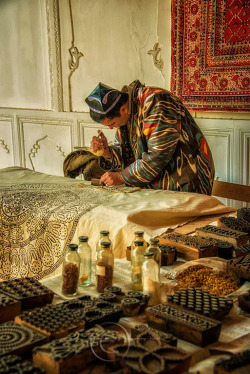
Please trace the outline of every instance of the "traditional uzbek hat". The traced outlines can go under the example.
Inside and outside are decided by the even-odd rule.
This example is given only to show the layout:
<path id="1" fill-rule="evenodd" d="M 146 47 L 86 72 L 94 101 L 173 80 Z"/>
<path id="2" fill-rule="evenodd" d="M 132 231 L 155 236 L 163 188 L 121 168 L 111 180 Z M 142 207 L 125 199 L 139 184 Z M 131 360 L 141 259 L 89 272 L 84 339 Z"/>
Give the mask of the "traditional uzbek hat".
<path id="1" fill-rule="evenodd" d="M 85 100 L 85 101 L 88 105 L 90 109 L 91 110 L 97 113 L 102 114 L 107 114 L 116 104 L 119 100 L 121 96 L 121 92 L 108 86 L 101 83 L 98 84 L 98 85 L 92 92 Z"/>

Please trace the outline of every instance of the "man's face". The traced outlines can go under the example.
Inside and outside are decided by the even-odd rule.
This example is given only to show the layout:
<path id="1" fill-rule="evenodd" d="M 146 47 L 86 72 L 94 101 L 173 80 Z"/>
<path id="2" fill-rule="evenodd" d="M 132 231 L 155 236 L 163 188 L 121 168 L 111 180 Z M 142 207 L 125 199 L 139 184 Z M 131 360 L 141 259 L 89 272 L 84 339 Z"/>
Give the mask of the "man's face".
<path id="1" fill-rule="evenodd" d="M 120 127 L 126 125 L 129 119 L 128 111 L 127 109 L 127 105 L 125 105 L 121 107 L 120 112 L 120 117 L 116 117 L 112 119 L 107 118 L 107 117 L 102 121 L 102 125 L 107 126 L 111 129 Z"/>

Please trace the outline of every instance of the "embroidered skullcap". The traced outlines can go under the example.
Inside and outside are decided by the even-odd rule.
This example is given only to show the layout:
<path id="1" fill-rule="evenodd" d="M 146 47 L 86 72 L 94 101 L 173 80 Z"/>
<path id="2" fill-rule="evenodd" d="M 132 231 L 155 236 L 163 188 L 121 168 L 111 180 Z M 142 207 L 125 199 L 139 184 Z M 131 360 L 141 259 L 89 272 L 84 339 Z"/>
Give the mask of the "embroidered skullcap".
<path id="1" fill-rule="evenodd" d="M 116 104 L 119 100 L 121 96 L 121 92 L 104 84 L 100 83 L 99 83 L 95 89 L 93 91 L 85 100 L 85 101 L 88 105 L 90 109 L 91 110 L 97 113 L 106 115 Z"/>

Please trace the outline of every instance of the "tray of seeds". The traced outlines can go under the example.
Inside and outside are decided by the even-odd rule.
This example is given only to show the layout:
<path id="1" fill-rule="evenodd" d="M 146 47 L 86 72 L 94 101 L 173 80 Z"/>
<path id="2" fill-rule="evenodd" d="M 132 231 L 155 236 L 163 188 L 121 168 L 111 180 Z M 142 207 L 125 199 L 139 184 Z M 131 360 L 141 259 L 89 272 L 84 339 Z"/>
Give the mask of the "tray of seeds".
<path id="1" fill-rule="evenodd" d="M 49 340 L 58 339 L 64 337 L 73 332 L 85 328 L 85 323 L 80 317 L 73 314 L 71 310 L 64 309 L 60 310 L 56 305 L 48 305 L 41 308 L 36 308 L 29 311 L 25 311 L 15 318 L 15 322 L 23 326 L 27 327 L 48 337 Z"/>
<path id="2" fill-rule="evenodd" d="M 37 280 L 31 277 L 29 278 L 16 279 L 7 281 L 0 282 L 0 293 L 2 293 L 21 301 L 21 309 L 24 310 L 33 308 L 37 307 L 41 307 L 52 302 L 54 295 L 53 291 L 49 289 Z"/>
<path id="3" fill-rule="evenodd" d="M 227 260 L 218 259 L 201 259 L 186 263 L 171 271 L 166 275 L 167 278 L 175 281 L 175 285 L 172 287 L 172 291 L 180 291 L 182 288 L 187 289 L 190 287 L 201 288 L 202 292 L 207 291 L 211 294 L 214 294 L 218 297 L 226 296 L 238 290 L 239 286 L 237 282 L 227 273 Z M 170 291 L 167 293 L 171 293 L 171 289 Z"/>
<path id="4" fill-rule="evenodd" d="M 216 296 L 216 294 L 211 294 L 207 291 L 202 291 L 201 288 L 196 288 L 191 286 L 187 289 L 184 288 L 179 291 L 177 291 L 172 295 L 167 295 L 167 303 L 171 305 L 176 305 L 181 307 L 185 309 L 191 310 L 199 314 L 215 319 L 221 320 L 225 315 L 229 313 L 232 308 L 233 304 L 233 300 L 229 298 L 222 296 Z"/>

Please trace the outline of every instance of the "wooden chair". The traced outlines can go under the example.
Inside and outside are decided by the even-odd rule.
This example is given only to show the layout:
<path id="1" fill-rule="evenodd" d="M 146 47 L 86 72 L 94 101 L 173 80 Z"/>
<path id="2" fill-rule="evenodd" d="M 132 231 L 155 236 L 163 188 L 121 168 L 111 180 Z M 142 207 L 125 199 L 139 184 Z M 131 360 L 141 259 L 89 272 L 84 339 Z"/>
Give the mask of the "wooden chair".
<path id="1" fill-rule="evenodd" d="M 212 192 L 212 196 L 222 197 L 225 198 L 240 201 L 249 203 L 250 201 L 250 186 L 233 183 L 226 182 L 215 180 L 214 181 Z"/>

